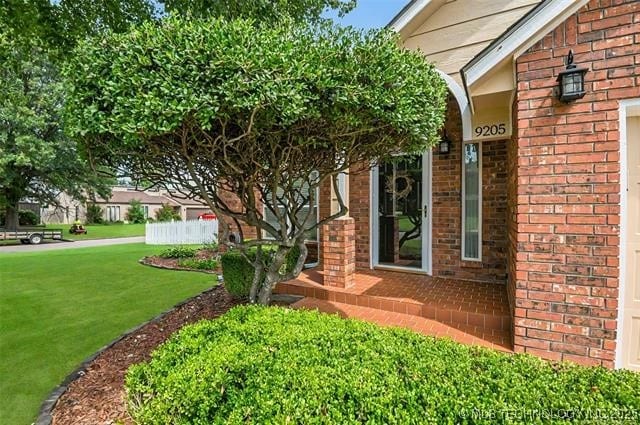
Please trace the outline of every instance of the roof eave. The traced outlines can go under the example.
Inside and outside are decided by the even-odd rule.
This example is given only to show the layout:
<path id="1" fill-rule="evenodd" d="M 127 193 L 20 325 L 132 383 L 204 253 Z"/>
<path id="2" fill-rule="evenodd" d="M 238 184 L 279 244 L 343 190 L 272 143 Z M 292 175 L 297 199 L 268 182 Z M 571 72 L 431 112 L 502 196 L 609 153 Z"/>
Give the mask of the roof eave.
<path id="1" fill-rule="evenodd" d="M 590 0 L 545 0 L 526 14 L 463 67 L 460 72 L 468 95 L 469 95 L 469 88 L 483 76 L 510 57 L 514 57 L 530 47 L 549 31 L 549 26 L 557 25 L 585 5 Z"/>
<path id="2" fill-rule="evenodd" d="M 404 29 L 420 12 L 432 2 L 432 0 L 410 0 L 401 10 L 385 27 L 392 29 L 398 33 Z"/>

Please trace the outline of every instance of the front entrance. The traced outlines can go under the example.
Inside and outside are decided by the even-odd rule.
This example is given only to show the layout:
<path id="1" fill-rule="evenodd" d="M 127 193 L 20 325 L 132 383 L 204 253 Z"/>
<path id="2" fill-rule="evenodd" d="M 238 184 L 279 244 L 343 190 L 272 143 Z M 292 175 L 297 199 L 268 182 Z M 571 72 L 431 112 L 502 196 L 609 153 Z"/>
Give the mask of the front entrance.
<path id="1" fill-rule="evenodd" d="M 624 243 L 621 249 L 624 253 L 625 266 L 621 271 L 624 275 L 621 310 L 622 328 L 620 355 L 621 353 L 620 366 L 633 370 L 640 371 L 640 115 L 640 104 L 630 111 L 638 113 L 626 118 L 626 144 L 627 149 L 626 194 L 626 210 L 623 228 L 623 239 Z M 625 119 L 624 115 L 620 119 Z"/>
<path id="2" fill-rule="evenodd" d="M 407 269 L 430 272 L 431 260 L 430 245 L 430 205 L 431 174 L 430 169 L 431 153 L 420 155 L 409 155 L 399 156 L 382 164 L 374 170 L 372 182 L 373 198 L 373 250 L 373 266 Z"/>

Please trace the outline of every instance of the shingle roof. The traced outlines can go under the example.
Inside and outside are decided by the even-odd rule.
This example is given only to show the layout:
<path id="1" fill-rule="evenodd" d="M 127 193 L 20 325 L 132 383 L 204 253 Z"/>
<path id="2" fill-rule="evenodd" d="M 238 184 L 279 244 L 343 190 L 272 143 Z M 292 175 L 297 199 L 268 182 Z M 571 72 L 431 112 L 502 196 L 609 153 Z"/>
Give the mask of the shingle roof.
<path id="1" fill-rule="evenodd" d="M 168 197 L 159 194 L 157 195 L 153 195 L 146 192 L 132 190 L 120 191 L 113 191 L 111 197 L 107 200 L 101 199 L 97 199 L 97 203 L 112 204 L 127 204 L 134 200 L 138 200 L 143 204 L 156 204 L 158 205 L 163 203 L 178 207 L 181 204 Z"/>

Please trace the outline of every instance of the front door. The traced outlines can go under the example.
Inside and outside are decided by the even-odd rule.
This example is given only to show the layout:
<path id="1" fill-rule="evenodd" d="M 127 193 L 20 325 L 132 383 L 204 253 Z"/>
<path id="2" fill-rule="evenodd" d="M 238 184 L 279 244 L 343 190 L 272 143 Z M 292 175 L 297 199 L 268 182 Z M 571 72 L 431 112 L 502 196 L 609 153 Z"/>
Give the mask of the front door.
<path id="1" fill-rule="evenodd" d="M 430 263 L 429 236 L 430 227 L 429 222 L 430 171 L 430 153 L 422 155 L 411 155 L 399 156 L 382 164 L 375 169 L 373 181 L 373 260 L 375 266 L 399 268 L 428 271 Z"/>
<path id="2" fill-rule="evenodd" d="M 635 116 L 627 118 L 627 193 L 627 206 L 625 232 L 625 246 L 621 247 L 625 252 L 626 270 L 622 270 L 625 275 L 625 284 L 623 298 L 623 310 L 622 345 L 621 349 L 622 359 L 622 367 L 634 370 L 640 371 L 640 117 Z"/>

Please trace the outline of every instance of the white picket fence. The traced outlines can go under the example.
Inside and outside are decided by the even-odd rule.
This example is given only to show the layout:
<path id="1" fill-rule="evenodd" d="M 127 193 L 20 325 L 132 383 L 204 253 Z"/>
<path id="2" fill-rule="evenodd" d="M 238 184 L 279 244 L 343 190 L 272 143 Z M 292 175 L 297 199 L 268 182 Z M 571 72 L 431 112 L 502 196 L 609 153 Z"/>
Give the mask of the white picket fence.
<path id="1" fill-rule="evenodd" d="M 217 220 L 195 220 L 191 221 L 180 221 L 161 223 L 146 223 L 145 240 L 145 244 L 158 245 L 202 244 L 217 242 L 218 224 Z"/>

